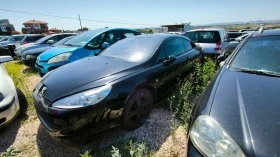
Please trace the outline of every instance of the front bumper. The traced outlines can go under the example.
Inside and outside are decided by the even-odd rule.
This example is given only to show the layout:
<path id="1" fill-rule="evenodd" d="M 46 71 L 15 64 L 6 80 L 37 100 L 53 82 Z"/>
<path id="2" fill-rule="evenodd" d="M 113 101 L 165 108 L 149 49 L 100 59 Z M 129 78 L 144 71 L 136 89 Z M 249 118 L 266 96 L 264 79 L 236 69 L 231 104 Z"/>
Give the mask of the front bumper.
<path id="1" fill-rule="evenodd" d="M 36 62 L 36 58 L 32 59 L 21 58 L 21 59 L 26 66 L 29 66 L 34 67 Z"/>
<path id="2" fill-rule="evenodd" d="M 41 122 L 46 129 L 51 135 L 62 138 L 65 137 L 82 136 L 86 136 L 100 133 L 104 131 L 120 125 L 120 117 L 122 113 L 122 109 L 112 109 L 110 105 L 103 104 L 102 102 L 93 106 L 85 108 L 79 109 L 62 109 L 51 107 L 51 102 L 45 99 L 40 92 L 40 87 L 39 90 L 34 88 L 33 95 L 34 101 L 37 114 Z"/>
<path id="3" fill-rule="evenodd" d="M 38 72 L 41 77 L 44 76 L 44 75 L 52 70 L 53 70 L 59 67 L 68 63 L 69 62 L 61 62 L 53 64 L 48 64 L 48 62 L 46 61 L 39 61 L 38 58 L 35 64 L 35 68 L 39 71 Z"/>
<path id="4" fill-rule="evenodd" d="M 12 121 L 19 113 L 19 105 L 17 101 L 17 98 L 13 96 L 10 96 L 6 98 L 0 103 L 2 107 L 0 107 L 0 127 L 5 125 Z"/>

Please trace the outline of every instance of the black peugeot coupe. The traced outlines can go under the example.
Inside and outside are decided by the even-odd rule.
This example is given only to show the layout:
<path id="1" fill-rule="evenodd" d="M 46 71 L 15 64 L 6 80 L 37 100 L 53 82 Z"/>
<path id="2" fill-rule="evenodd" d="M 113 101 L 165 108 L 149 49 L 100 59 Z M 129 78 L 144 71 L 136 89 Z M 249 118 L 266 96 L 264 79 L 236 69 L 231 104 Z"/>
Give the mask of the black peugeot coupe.
<path id="1" fill-rule="evenodd" d="M 260 29 L 259 32 L 249 35 L 225 62 L 218 74 L 201 96 L 198 102 L 194 107 L 189 131 L 188 148 L 188 156 L 192 157 L 207 156 L 223 157 L 224 156 L 230 157 L 255 156 L 261 157 L 268 156 L 280 156 L 280 76 L 280 30 L 270 30 L 264 31 Z"/>
<path id="2" fill-rule="evenodd" d="M 201 48 L 197 47 L 188 39 L 182 36 L 166 34 L 160 34 L 156 35 L 142 35 L 121 40 L 105 50 L 97 56 L 89 57 L 72 63 L 59 68 L 54 71 L 47 74 L 42 79 L 36 86 L 33 92 L 33 96 L 37 113 L 40 120 L 43 125 L 49 132 L 55 136 L 63 137 L 80 134 L 89 130 L 94 134 L 121 124 L 127 129 L 132 130 L 137 128 L 144 124 L 147 119 L 158 96 L 164 90 L 170 85 L 170 81 L 175 79 L 181 75 L 187 74 L 194 66 L 195 62 L 200 61 L 202 55 Z"/>

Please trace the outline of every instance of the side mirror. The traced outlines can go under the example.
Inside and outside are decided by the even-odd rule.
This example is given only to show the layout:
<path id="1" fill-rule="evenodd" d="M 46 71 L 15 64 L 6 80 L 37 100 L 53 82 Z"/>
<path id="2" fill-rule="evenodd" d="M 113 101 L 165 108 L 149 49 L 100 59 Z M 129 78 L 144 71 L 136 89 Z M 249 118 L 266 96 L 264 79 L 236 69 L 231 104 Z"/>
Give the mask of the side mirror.
<path id="1" fill-rule="evenodd" d="M 10 56 L 0 56 L 0 63 L 8 62 L 13 60 L 14 59 Z"/>
<path id="2" fill-rule="evenodd" d="M 221 55 L 217 57 L 217 63 L 220 63 L 225 60 L 225 56 L 223 55 Z"/>
<path id="3" fill-rule="evenodd" d="M 107 42 L 105 42 L 101 45 L 101 49 L 105 49 L 109 47 L 111 45 Z"/>
<path id="4" fill-rule="evenodd" d="M 169 56 L 166 60 L 165 59 L 163 63 L 166 67 L 167 66 L 173 63 L 176 59 L 176 57 L 174 56 Z"/>
<path id="5" fill-rule="evenodd" d="M 54 44 L 56 42 L 53 40 L 49 40 L 48 39 L 47 44 Z"/>

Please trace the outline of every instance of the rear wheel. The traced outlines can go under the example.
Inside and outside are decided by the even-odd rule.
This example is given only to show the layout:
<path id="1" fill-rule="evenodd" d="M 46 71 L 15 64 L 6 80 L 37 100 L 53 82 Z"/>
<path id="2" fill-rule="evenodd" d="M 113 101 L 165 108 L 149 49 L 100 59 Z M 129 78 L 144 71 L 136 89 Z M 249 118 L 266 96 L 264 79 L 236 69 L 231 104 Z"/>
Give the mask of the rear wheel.
<path id="1" fill-rule="evenodd" d="M 28 107 L 28 103 L 26 98 L 22 91 L 21 90 L 17 88 L 16 90 L 17 90 L 18 99 L 19 101 L 20 111 L 20 115 L 25 115 Z"/>
<path id="2" fill-rule="evenodd" d="M 136 90 L 130 97 L 125 105 L 123 113 L 123 118 L 122 120 L 124 128 L 131 130 L 137 129 L 138 128 L 144 124 L 149 117 L 150 114 L 153 106 L 153 96 L 150 90 L 149 90 L 145 88 L 141 88 L 141 89 Z"/>

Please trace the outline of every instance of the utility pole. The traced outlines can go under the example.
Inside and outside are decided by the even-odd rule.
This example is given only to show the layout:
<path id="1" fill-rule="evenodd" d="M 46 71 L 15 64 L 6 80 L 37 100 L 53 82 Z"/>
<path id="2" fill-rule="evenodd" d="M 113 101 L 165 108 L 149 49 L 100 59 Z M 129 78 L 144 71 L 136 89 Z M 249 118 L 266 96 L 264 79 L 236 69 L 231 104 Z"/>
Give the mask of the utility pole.
<path id="1" fill-rule="evenodd" d="M 82 24 L 81 23 L 80 14 L 78 14 L 80 25 L 82 33 L 83 31 Z"/>

